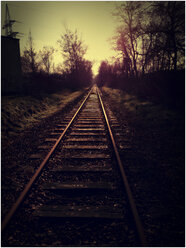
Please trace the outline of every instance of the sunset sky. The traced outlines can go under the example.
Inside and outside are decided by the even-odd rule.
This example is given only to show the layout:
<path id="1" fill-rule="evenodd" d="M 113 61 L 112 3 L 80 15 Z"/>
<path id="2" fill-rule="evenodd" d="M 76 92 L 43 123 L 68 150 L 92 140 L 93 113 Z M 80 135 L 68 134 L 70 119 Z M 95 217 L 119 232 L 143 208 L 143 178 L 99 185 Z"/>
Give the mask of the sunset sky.
<path id="1" fill-rule="evenodd" d="M 77 29 L 79 34 L 81 35 L 84 42 L 88 47 L 86 58 L 94 62 L 93 71 L 96 75 L 101 60 L 109 59 L 113 56 L 115 56 L 115 52 L 112 50 L 112 46 L 108 40 L 113 36 L 116 25 L 112 12 L 115 8 L 116 2 L 102 2 L 98 1 L 94 2 L 88 1 L 84 1 L 80 2 L 76 1 L 57 1 L 59 2 L 51 1 L 36 1 L 9 1 L 5 2 L 1 2 L 1 23 L 4 24 L 5 16 L 5 6 L 7 2 L 9 9 L 11 19 L 21 22 L 13 25 L 13 31 L 24 33 L 20 37 L 20 48 L 22 52 L 25 47 L 28 36 L 29 29 L 31 29 L 32 37 L 33 37 L 36 50 L 40 50 L 44 46 L 52 46 L 57 49 L 59 49 L 57 42 L 64 30 L 65 25 L 72 30 Z M 55 55 L 54 60 L 55 65 L 63 61 L 59 50 Z M 4 35 L 4 29 L 1 34 Z"/>

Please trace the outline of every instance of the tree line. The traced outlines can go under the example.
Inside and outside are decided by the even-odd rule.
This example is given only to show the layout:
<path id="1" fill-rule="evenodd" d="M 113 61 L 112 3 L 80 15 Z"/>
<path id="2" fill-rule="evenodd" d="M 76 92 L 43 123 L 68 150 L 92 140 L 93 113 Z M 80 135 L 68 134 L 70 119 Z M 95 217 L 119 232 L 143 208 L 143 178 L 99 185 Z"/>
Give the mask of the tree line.
<path id="1" fill-rule="evenodd" d="M 97 83 L 101 86 L 106 85 L 112 87 L 121 88 L 133 93 L 146 96 L 158 95 L 158 97 L 164 97 L 176 88 L 175 82 L 184 84 L 184 73 L 179 71 L 184 70 L 185 62 L 185 2 L 181 1 L 161 1 L 146 2 L 126 1 L 116 6 L 113 16 L 117 18 L 118 24 L 114 37 L 111 38 L 112 45 L 118 54 L 117 58 L 113 58 L 112 64 L 107 61 L 102 61 L 99 68 L 99 72 L 96 79 Z M 184 90 L 183 86 L 177 85 Z"/>
<path id="2" fill-rule="evenodd" d="M 21 57 L 22 70 L 24 77 L 24 81 L 26 78 L 28 82 L 24 85 L 26 90 L 33 92 L 44 91 L 51 92 L 60 90 L 64 88 L 69 88 L 76 89 L 80 87 L 84 87 L 89 86 L 92 80 L 92 63 L 84 58 L 87 51 L 87 47 L 79 36 L 77 30 L 72 31 L 66 27 L 65 31 L 57 42 L 62 56 L 62 62 L 56 69 L 53 62 L 54 55 L 56 50 L 50 46 L 44 46 L 40 51 L 36 51 L 34 44 L 34 41 L 30 30 L 28 37 L 27 44 L 25 48 Z"/>

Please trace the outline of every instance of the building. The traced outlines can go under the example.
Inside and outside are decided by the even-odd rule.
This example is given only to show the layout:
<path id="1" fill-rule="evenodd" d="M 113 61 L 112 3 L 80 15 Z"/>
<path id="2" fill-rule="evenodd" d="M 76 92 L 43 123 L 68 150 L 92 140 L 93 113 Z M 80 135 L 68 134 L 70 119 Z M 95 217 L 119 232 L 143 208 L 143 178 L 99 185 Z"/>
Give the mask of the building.
<path id="1" fill-rule="evenodd" d="M 1 36 L 1 85 L 2 93 L 13 92 L 20 88 L 21 86 L 21 73 L 22 75 L 21 69 L 20 48 L 19 43 L 19 39 L 13 38 L 11 37 Z"/>

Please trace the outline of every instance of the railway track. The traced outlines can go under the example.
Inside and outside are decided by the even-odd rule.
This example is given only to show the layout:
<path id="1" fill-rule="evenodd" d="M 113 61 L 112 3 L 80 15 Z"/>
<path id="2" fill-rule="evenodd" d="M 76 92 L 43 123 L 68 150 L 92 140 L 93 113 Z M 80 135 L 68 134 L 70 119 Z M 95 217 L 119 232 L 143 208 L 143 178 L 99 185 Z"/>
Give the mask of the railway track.
<path id="1" fill-rule="evenodd" d="M 144 233 L 131 191 L 127 180 L 111 128 L 117 129 L 116 136 L 121 130 L 116 119 L 108 109 L 109 117 L 107 116 L 98 87 L 94 86 L 89 92 L 83 102 L 71 111 L 62 122 L 56 124 L 51 133 L 38 148 L 38 153 L 30 155 L 30 159 L 40 161 L 40 165 L 18 199 L 2 222 L 2 240 L 5 245 L 34 246 L 143 246 L 147 246 Z"/>

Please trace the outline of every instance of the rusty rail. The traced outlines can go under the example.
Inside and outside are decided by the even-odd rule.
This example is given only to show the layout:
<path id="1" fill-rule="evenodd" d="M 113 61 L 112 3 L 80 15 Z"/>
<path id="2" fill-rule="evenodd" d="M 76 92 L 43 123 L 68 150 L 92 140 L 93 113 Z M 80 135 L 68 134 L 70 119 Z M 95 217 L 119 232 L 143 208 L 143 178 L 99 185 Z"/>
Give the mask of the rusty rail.
<path id="1" fill-rule="evenodd" d="M 35 173 L 30 180 L 20 195 L 17 200 L 8 213 L 5 217 L 2 223 L 1 230 L 4 231 L 13 217 L 20 206 L 28 194 L 34 184 L 41 173 L 44 167 L 47 163 L 51 156 L 54 152 L 58 146 L 59 144 L 63 139 L 66 133 L 82 108 L 89 97 L 91 93 L 93 88 L 89 91 L 89 92 L 80 106 L 58 139 L 46 156 L 39 166 Z M 124 169 L 123 165 L 121 161 L 117 147 L 109 123 L 108 119 L 99 90 L 96 86 L 96 89 L 101 106 L 105 120 L 106 122 L 110 137 L 113 147 L 116 158 L 121 174 L 121 175 L 123 182 L 129 201 L 129 202 L 135 222 L 140 241 L 141 241 L 142 246 L 147 246 L 147 244 L 144 232 L 139 216 L 132 194 L 131 190 L 129 186 L 128 182 Z"/>
<path id="2" fill-rule="evenodd" d="M 92 90 L 92 87 L 91 89 L 78 109 L 72 118 L 69 123 L 64 130 L 54 145 L 48 153 L 44 159 L 39 166 L 39 167 L 28 183 L 24 189 L 21 193 L 17 200 L 12 207 L 8 213 L 5 217 L 2 223 L 1 229 L 2 231 L 3 232 L 14 215 L 23 201 L 34 184 L 36 180 L 40 174 L 44 167 L 47 163 L 51 156 L 54 152 L 59 144 L 62 140 L 66 133 L 69 128 L 80 111 L 84 105 L 90 94 Z"/>
<path id="3" fill-rule="evenodd" d="M 100 93 L 98 88 L 97 87 L 97 91 L 102 109 L 105 119 L 109 133 L 112 144 L 117 161 L 120 171 L 122 177 L 123 183 L 125 187 L 128 198 L 131 208 L 132 212 L 135 222 L 137 230 L 142 246 L 148 246 L 147 243 L 142 224 L 140 219 L 139 216 L 134 199 L 127 179 L 126 174 L 124 170 L 124 167 L 121 160 L 116 144 L 114 138 L 108 119 L 101 97 Z"/>

